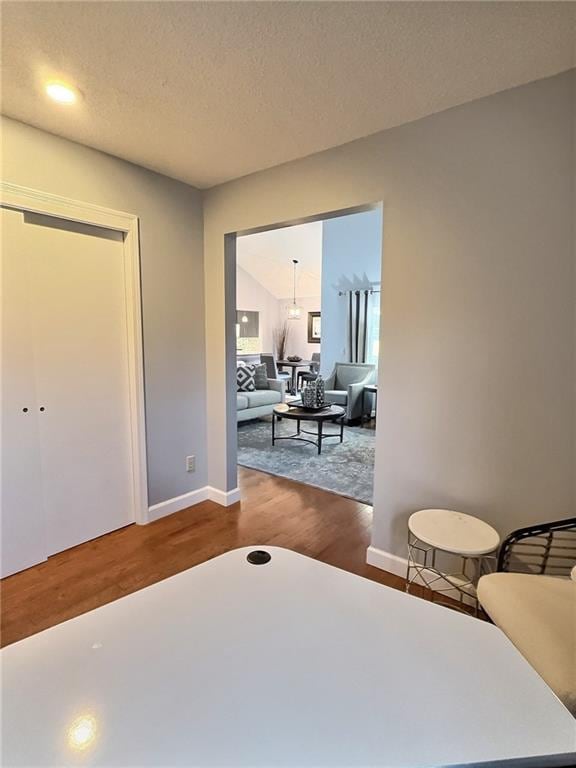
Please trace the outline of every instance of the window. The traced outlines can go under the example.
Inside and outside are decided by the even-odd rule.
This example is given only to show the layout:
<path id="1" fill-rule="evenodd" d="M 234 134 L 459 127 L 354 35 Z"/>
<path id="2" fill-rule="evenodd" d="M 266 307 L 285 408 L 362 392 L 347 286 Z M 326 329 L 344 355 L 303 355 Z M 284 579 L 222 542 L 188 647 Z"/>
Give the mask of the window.
<path id="1" fill-rule="evenodd" d="M 236 310 L 236 337 L 237 341 L 236 346 L 238 352 L 249 353 L 260 351 L 259 324 L 259 311 Z"/>

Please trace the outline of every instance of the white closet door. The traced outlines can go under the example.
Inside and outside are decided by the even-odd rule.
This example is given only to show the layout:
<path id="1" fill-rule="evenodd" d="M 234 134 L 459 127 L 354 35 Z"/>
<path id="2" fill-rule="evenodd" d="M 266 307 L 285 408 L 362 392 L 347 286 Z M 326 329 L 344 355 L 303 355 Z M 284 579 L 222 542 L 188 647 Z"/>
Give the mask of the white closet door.
<path id="1" fill-rule="evenodd" d="M 42 490 L 48 555 L 58 552 L 135 521 L 132 478 L 127 323 L 122 234 L 39 215 L 23 214 L 16 250 L 28 258 L 30 265 L 30 292 L 32 308 L 36 386 L 38 405 Z"/>
<path id="2" fill-rule="evenodd" d="M 32 324 L 29 271 L 30 265 L 25 253 L 14 247 L 22 225 L 22 212 L 0 209 L 2 234 L 2 346 L 1 429 L 1 576 L 7 576 L 46 559 L 47 552 L 42 504 L 38 423 L 38 410 L 35 387 Z"/>
<path id="3" fill-rule="evenodd" d="M 122 234 L 60 220 L 28 215 L 23 226 L 25 241 L 30 251 L 32 284 L 37 392 L 39 412 L 43 496 L 46 517 L 48 553 L 52 554 L 133 522 L 134 510 L 132 477 L 127 327 Z"/>

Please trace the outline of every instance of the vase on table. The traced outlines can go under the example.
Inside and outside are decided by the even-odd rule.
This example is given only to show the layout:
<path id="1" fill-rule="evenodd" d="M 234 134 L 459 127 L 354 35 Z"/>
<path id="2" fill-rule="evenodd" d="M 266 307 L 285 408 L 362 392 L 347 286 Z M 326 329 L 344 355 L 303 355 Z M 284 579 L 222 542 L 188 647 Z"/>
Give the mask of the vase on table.
<path id="1" fill-rule="evenodd" d="M 318 378 L 313 381 L 308 382 L 302 391 L 301 397 L 303 406 L 307 408 L 319 408 L 323 406 L 325 401 L 325 394 L 324 381 L 319 375 Z"/>
<path id="2" fill-rule="evenodd" d="M 316 406 L 319 407 L 323 406 L 325 403 L 325 385 L 324 380 L 319 373 L 314 382 L 315 388 Z"/>
<path id="3" fill-rule="evenodd" d="M 316 396 L 314 391 L 309 382 L 302 390 L 301 394 L 301 398 L 303 407 L 307 408 L 311 408 L 315 407 Z"/>

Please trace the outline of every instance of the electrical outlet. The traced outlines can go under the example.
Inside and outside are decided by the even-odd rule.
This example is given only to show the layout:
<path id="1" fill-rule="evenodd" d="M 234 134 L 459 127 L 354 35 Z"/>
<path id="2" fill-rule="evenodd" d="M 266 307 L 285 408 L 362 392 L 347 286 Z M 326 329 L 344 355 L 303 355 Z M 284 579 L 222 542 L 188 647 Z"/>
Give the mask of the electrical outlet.
<path id="1" fill-rule="evenodd" d="M 191 455 L 193 456 L 187 456 L 186 459 L 186 471 L 189 472 L 195 472 L 195 456 Z"/>

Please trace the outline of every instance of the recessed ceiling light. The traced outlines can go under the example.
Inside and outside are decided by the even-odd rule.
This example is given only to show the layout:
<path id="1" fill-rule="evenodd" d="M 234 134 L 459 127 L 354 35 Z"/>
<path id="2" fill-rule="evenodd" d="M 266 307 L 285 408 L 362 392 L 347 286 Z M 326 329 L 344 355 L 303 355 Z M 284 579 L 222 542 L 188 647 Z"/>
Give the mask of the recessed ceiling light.
<path id="1" fill-rule="evenodd" d="M 97 735 L 97 723 L 95 718 L 91 714 L 86 714 L 78 717 L 71 725 L 68 732 L 68 745 L 76 751 L 84 751 L 95 742 Z"/>
<path id="2" fill-rule="evenodd" d="M 76 102 L 78 97 L 78 93 L 76 89 L 62 82 L 52 81 L 46 84 L 45 90 L 48 96 L 55 101 L 62 104 L 72 104 Z"/>

